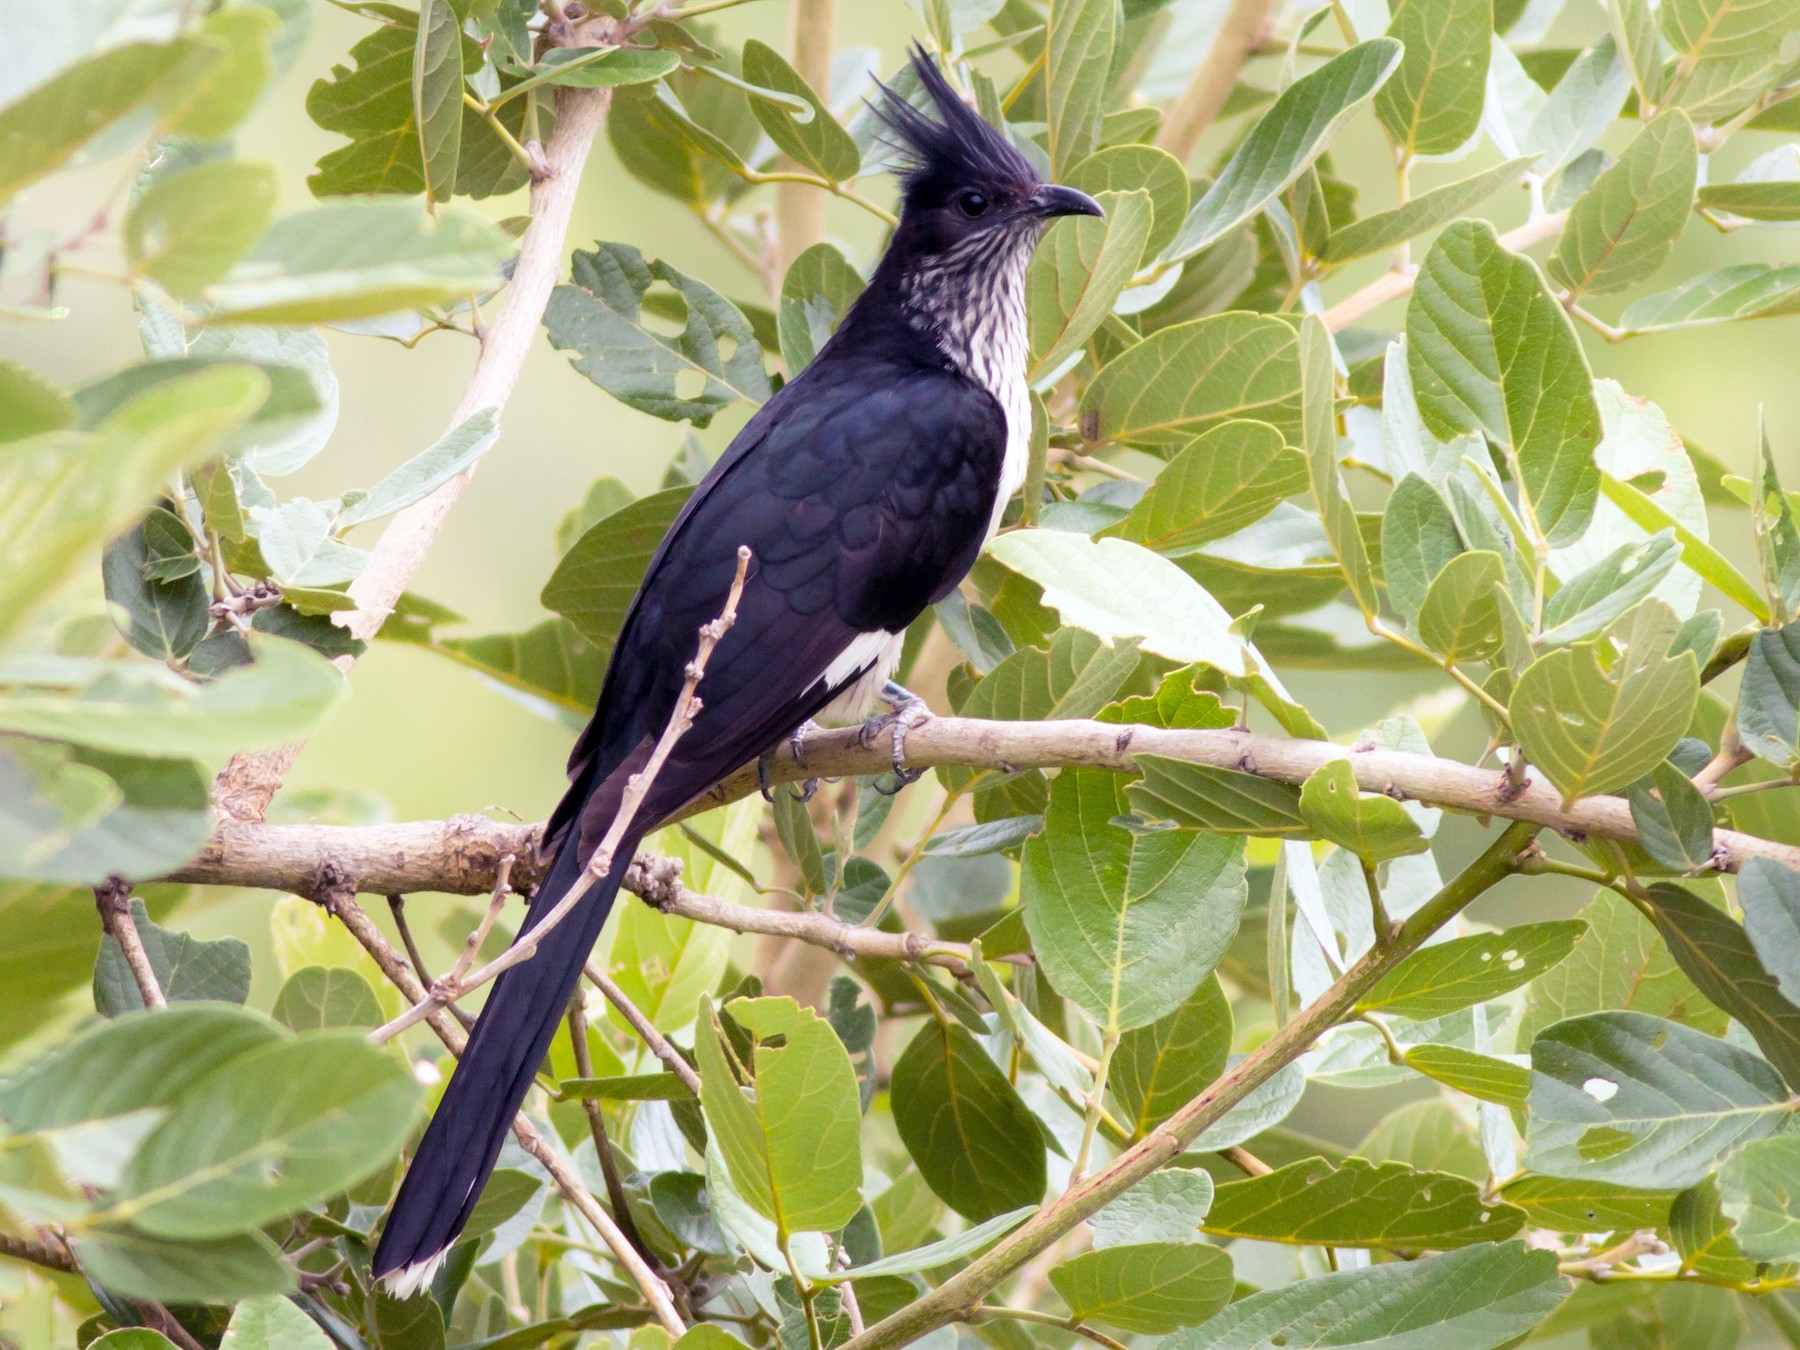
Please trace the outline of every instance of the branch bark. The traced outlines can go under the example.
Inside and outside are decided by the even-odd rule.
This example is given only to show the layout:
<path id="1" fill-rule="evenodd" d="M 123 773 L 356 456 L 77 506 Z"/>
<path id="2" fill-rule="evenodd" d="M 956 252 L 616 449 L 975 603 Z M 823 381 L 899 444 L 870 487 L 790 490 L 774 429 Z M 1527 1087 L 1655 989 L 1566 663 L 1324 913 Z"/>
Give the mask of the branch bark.
<path id="1" fill-rule="evenodd" d="M 118 878 L 113 878 L 95 889 L 96 904 L 105 933 L 117 943 L 147 1009 L 158 1010 L 166 1008 L 167 1003 L 149 956 L 138 931 L 130 907 L 131 885 Z"/>
<path id="2" fill-rule="evenodd" d="M 1002 1281 L 1098 1210 L 1150 1174 L 1176 1160 L 1199 1135 L 1283 1067 L 1307 1051 L 1326 1030 L 1345 1018 L 1365 993 L 1436 930 L 1514 869 L 1514 860 L 1538 832 L 1536 826 L 1516 822 L 1496 837 L 1485 852 L 1399 927 L 1392 942 L 1375 947 L 1347 971 L 1329 991 L 1111 1164 L 1070 1189 L 941 1286 L 846 1343 L 844 1350 L 890 1350 L 971 1314 Z"/>
<path id="3" fill-rule="evenodd" d="M 795 0 L 791 20 L 791 60 L 796 71 L 824 100 L 829 101 L 831 63 L 835 42 L 836 0 Z M 780 274 L 770 279 L 778 291 L 782 277 L 799 253 L 824 239 L 826 193 L 816 187 L 791 181 L 776 184 L 776 219 Z M 785 159 L 783 168 L 804 168 Z"/>
<path id="4" fill-rule="evenodd" d="M 494 317 L 481 336 L 479 356 L 450 423 L 453 427 L 481 408 L 503 409 L 516 384 L 553 288 L 562 271 L 566 237 L 584 166 L 610 100 L 610 90 L 556 89 L 556 124 L 544 151 L 545 173 L 531 188 L 531 224 L 523 235 L 513 274 Z M 371 640 L 417 571 L 431 543 L 475 471 L 471 468 L 393 518 L 377 541 L 368 567 L 349 587 L 357 608 L 343 621 L 355 638 Z M 304 744 L 300 741 L 267 752 L 234 756 L 217 778 L 214 795 L 222 814 L 232 819 L 260 822 Z M 356 658 L 344 655 L 336 662 L 347 674 Z"/>
<path id="5" fill-rule="evenodd" d="M 1234 0 L 1200 66 L 1165 114 L 1155 143 L 1186 165 L 1200 139 L 1222 109 L 1242 69 L 1262 39 L 1268 27 L 1275 0 Z"/>
<path id="6" fill-rule="evenodd" d="M 1570 837 L 1639 841 L 1627 802 L 1611 795 L 1581 798 L 1565 811 L 1557 790 L 1535 779 L 1515 788 L 1503 774 L 1447 759 L 1385 749 L 1351 750 L 1338 744 L 1226 730 L 1174 730 L 1073 720 L 1033 723 L 933 717 L 906 733 L 907 758 L 914 767 L 953 765 L 1006 773 L 1028 768 L 1090 766 L 1135 773 L 1135 755 L 1152 754 L 1298 784 L 1331 760 L 1348 759 L 1361 788 L 1477 816 L 1525 821 Z M 500 856 L 511 851 L 522 860 L 514 876 L 520 886 L 536 880 L 535 827 L 506 826 L 467 815 L 446 820 L 363 827 L 257 826 L 226 820 L 197 859 L 168 875 L 169 880 L 317 893 L 320 870 L 328 864 L 359 891 L 386 894 L 434 891 L 477 895 L 491 890 Z M 924 942 L 916 936 L 850 928 L 822 914 L 751 909 L 687 891 L 652 861 L 638 860 L 624 886 L 671 913 L 744 931 L 785 936 L 844 951 L 955 966 L 955 945 Z M 886 735 L 865 748 L 853 728 L 807 736 L 798 757 L 778 755 L 771 771 L 775 781 L 880 773 L 890 766 Z M 1800 869 L 1800 848 L 1722 828 L 1714 833 L 1723 870 L 1735 872 L 1748 857 L 1768 857 Z M 755 768 L 745 768 L 689 808 L 698 811 L 757 791 Z"/>

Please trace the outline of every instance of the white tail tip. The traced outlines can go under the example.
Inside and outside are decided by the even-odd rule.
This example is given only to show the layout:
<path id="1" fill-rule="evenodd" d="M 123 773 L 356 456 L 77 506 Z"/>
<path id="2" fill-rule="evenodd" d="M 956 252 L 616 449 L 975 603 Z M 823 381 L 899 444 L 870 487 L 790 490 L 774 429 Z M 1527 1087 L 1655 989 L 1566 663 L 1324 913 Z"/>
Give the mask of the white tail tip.
<path id="1" fill-rule="evenodd" d="M 423 1260 L 416 1261 L 383 1275 L 379 1280 L 391 1295 L 401 1299 L 409 1299 L 429 1287 L 449 1253 L 446 1248 Z"/>

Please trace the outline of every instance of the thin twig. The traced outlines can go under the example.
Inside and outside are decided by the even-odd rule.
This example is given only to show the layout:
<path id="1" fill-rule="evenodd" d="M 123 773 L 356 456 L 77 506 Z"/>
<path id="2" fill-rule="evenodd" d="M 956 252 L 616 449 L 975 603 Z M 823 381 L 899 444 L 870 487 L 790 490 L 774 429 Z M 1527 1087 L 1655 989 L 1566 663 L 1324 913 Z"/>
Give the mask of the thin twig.
<path id="1" fill-rule="evenodd" d="M 1328 328 L 1334 332 L 1341 331 L 1388 302 L 1409 295 L 1414 287 L 1418 273 L 1417 267 L 1402 271 L 1389 271 L 1327 310 L 1324 316 Z M 1498 242 L 1510 251 L 1518 252 L 1558 236 L 1569 214 L 1565 210 L 1543 215 L 1499 236 Z"/>
<path id="2" fill-rule="evenodd" d="M 584 975 L 619 1012 L 657 1058 L 679 1079 L 695 1100 L 699 1100 L 701 1088 L 700 1080 L 692 1067 L 611 978 L 590 959 L 584 966 Z"/>
<path id="3" fill-rule="evenodd" d="M 130 905 L 131 885 L 115 876 L 94 889 L 96 904 L 105 933 L 117 943 L 146 1008 L 154 1010 L 166 1009 L 167 1002 L 146 949 L 136 926 Z"/>
<path id="4" fill-rule="evenodd" d="M 1258 1177 L 1268 1175 L 1274 1170 L 1270 1165 L 1241 1146 L 1236 1146 L 1219 1151 L 1219 1156 L 1250 1177 Z"/>
<path id="5" fill-rule="evenodd" d="M 614 1218 L 626 1238 L 650 1267 L 660 1270 L 660 1264 L 643 1239 L 630 1212 L 616 1158 L 605 1126 L 601 1102 L 591 1098 L 582 1098 L 582 1104 L 589 1120 L 591 1135 Z M 576 1072 L 583 1078 L 593 1078 L 592 1058 L 588 1042 L 588 1026 L 579 993 L 570 1003 L 568 1021 Z"/>
<path id="6" fill-rule="evenodd" d="M 35 1240 L 0 1232 L 0 1258 L 8 1258 L 29 1263 L 46 1269 L 67 1273 L 77 1273 L 79 1268 L 68 1246 L 53 1229 L 40 1229 L 41 1239 Z"/>
<path id="7" fill-rule="evenodd" d="M 520 1144 L 546 1168 L 562 1196 L 587 1219 L 618 1263 L 640 1290 L 662 1326 L 677 1338 L 686 1330 L 666 1283 L 643 1260 L 608 1214 L 583 1185 L 567 1160 L 540 1135 L 522 1113 L 513 1119 L 513 1134 Z M 417 1004 L 429 997 L 425 986 L 343 884 L 326 875 L 311 892 L 331 915 L 340 921 L 408 1001 Z M 460 1056 L 468 1038 L 443 1009 L 434 1009 L 423 1018 L 451 1053 Z"/>
<path id="8" fill-rule="evenodd" d="M 391 894 L 387 897 L 391 915 L 408 957 L 421 983 L 429 987 L 435 982 L 429 973 L 420 950 L 405 915 L 405 896 L 398 894 Z M 449 1009 L 466 1032 L 473 1030 L 474 1016 L 452 1004 Z"/>
<path id="9" fill-rule="evenodd" d="M 431 998 L 441 1006 L 452 1006 L 467 990 L 463 984 L 464 978 L 502 910 L 505 901 L 512 893 L 510 878 L 517 859 L 515 854 L 507 853 L 500 858 L 489 905 L 475 928 L 469 935 L 450 972 L 429 984 Z M 398 1018 L 370 1033 L 370 1040 L 379 1045 L 419 1019 L 418 1015 L 404 1019 Z M 426 978 L 408 932 L 403 934 L 421 979 Z M 396 921 L 400 919 L 401 911 L 395 906 Z"/>
<path id="10" fill-rule="evenodd" d="M 427 997 L 369 1036 L 378 1045 L 442 1007 L 530 958 L 539 944 L 610 872 L 617 852 L 673 747 L 690 728 L 703 705 L 696 692 L 713 650 L 735 622 L 751 556 L 748 546 L 739 546 L 737 571 L 720 615 L 701 627 L 695 656 L 686 667 L 683 685 L 663 732 L 642 769 L 630 775 L 612 822 L 575 884 L 557 901 L 540 922 L 521 934 L 507 950 L 472 973 L 432 988 Z M 512 866 L 503 862 L 507 874 Z"/>

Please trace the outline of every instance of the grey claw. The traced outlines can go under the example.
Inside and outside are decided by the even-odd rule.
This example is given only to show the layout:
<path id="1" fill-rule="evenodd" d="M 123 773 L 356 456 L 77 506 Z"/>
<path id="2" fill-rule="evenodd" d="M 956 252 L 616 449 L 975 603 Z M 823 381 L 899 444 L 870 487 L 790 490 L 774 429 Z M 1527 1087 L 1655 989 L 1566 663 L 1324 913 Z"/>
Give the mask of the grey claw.
<path id="1" fill-rule="evenodd" d="M 797 800 L 803 803 L 811 800 L 816 793 L 822 781 L 818 778 L 808 778 L 797 786 L 794 794 Z"/>
<path id="2" fill-rule="evenodd" d="M 771 768 L 774 752 L 770 751 L 760 756 L 757 760 L 757 771 L 759 790 L 766 801 L 773 803 L 773 783 L 771 773 Z"/>
<path id="3" fill-rule="evenodd" d="M 878 793 L 891 796 L 923 776 L 923 770 L 908 769 L 905 762 L 905 743 L 908 732 L 930 718 L 930 713 L 923 700 L 891 682 L 882 690 L 882 699 L 891 703 L 894 711 L 870 719 L 862 728 L 859 738 L 865 748 L 871 746 L 881 733 L 891 728 L 891 763 L 894 779 L 891 786 L 874 785 Z"/>

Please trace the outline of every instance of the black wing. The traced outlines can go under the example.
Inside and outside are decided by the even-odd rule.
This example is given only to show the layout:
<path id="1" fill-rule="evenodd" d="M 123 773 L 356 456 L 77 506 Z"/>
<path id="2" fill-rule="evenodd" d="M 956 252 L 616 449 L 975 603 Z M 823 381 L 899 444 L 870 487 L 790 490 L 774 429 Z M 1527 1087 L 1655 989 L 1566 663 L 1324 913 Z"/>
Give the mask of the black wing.
<path id="1" fill-rule="evenodd" d="M 823 672 L 858 635 L 879 630 L 898 633 L 966 576 L 984 542 L 998 487 L 1006 438 L 1005 417 L 994 397 L 955 371 L 909 358 L 833 362 L 822 358 L 780 392 L 745 428 L 688 503 L 653 559 L 616 643 L 594 718 L 569 762 L 572 788 L 552 818 L 546 838 L 553 845 L 578 817 L 582 842 L 592 848 L 609 823 L 623 774 L 641 760 L 666 726 L 702 626 L 721 611 L 736 571 L 738 547 L 748 545 L 754 555 L 735 625 L 714 651 L 699 691 L 704 709 L 662 773 L 642 815 L 651 822 L 769 749 L 831 700 Z"/>

